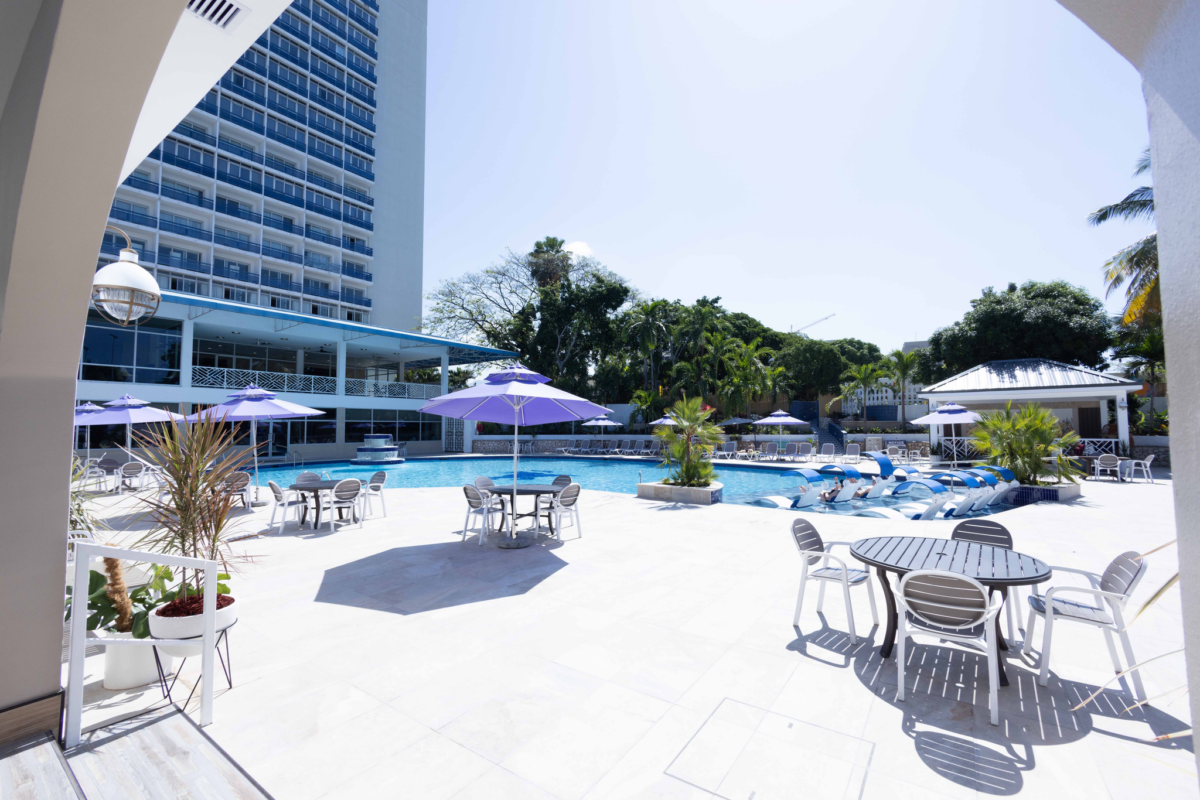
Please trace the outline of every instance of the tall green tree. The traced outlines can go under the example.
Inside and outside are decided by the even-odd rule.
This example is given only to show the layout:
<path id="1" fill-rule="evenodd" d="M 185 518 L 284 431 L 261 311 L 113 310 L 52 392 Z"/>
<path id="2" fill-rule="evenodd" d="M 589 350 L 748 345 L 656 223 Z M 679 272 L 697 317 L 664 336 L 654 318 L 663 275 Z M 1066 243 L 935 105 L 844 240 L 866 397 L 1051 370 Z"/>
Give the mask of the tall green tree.
<path id="1" fill-rule="evenodd" d="M 889 354 L 886 364 L 899 398 L 899 404 L 900 419 L 902 430 L 906 425 L 905 415 L 906 411 L 905 406 L 907 391 L 918 371 L 920 364 L 920 354 L 916 351 L 905 353 L 898 348 Z"/>
<path id="2" fill-rule="evenodd" d="M 880 349 L 877 345 L 852 338 L 829 341 L 830 343 L 848 363 L 858 365 L 877 364 L 882 358 L 882 354 Z"/>
<path id="3" fill-rule="evenodd" d="M 1140 319 L 1146 312 L 1161 313 L 1161 299 L 1159 291 L 1157 237 L 1156 232 L 1122 249 L 1104 265 L 1104 275 L 1107 286 L 1106 297 L 1125 285 L 1126 305 L 1122 322 L 1129 324 Z M 1116 203 L 1099 208 L 1088 216 L 1088 223 L 1098 225 L 1114 219 L 1129 221 L 1154 219 L 1154 194 L 1152 186 L 1141 186 Z M 1141 176 L 1151 170 L 1150 151 L 1148 147 L 1138 159 L 1133 176 Z"/>
<path id="4" fill-rule="evenodd" d="M 1012 283 L 1001 293 L 988 286 L 959 322 L 936 331 L 929 339 L 928 356 L 921 359 L 920 380 L 927 385 L 988 361 L 1009 359 L 1042 358 L 1098 369 L 1107 367 L 1105 355 L 1113 340 L 1111 323 L 1102 303 L 1083 289 L 1061 281 L 1043 283 L 1031 281 L 1019 286 Z"/>
<path id="5" fill-rule="evenodd" d="M 839 394 L 829 401 L 826 405 L 826 412 L 830 409 L 833 403 L 839 400 L 845 401 L 853 398 L 861 391 L 862 401 L 860 412 L 865 419 L 866 396 L 869 391 L 879 388 L 883 379 L 888 375 L 888 368 L 880 362 L 871 364 L 853 364 L 841 376 L 841 386 Z"/>
<path id="6" fill-rule="evenodd" d="M 655 355 L 659 354 L 661 345 L 666 341 L 668 334 L 668 326 L 667 313 L 669 305 L 666 301 L 658 300 L 636 305 L 629 316 L 627 334 L 636 345 L 638 355 L 643 359 L 643 389 L 650 390 L 657 386 L 658 376 L 658 367 L 661 363 L 661 354 L 656 365 Z"/>
<path id="7" fill-rule="evenodd" d="M 1153 417 L 1157 386 L 1165 376 L 1165 343 L 1160 316 L 1148 313 L 1142 317 L 1142 321 L 1122 328 L 1118 337 L 1118 344 L 1114 351 L 1115 358 L 1125 359 L 1124 370 L 1126 376 L 1147 383 L 1149 396 L 1150 416 Z"/>
<path id="8" fill-rule="evenodd" d="M 789 394 L 800 400 L 817 400 L 820 394 L 828 394 L 838 391 L 840 377 L 849 364 L 831 343 L 800 336 L 790 341 L 776 357 L 773 363 L 784 368 L 786 375 L 786 384 Z"/>

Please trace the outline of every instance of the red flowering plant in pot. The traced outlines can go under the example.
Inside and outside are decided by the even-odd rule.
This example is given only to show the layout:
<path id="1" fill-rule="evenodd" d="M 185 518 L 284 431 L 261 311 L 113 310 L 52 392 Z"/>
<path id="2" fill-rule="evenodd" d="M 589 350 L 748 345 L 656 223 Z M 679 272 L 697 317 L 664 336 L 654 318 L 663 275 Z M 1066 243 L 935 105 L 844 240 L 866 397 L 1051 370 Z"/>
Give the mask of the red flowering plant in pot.
<path id="1" fill-rule="evenodd" d="M 248 558 L 235 552 L 229 542 L 237 527 L 232 517 L 238 495 L 232 489 L 236 474 L 244 470 L 253 454 L 253 449 L 235 450 L 236 426 L 211 417 L 202 417 L 200 421 L 163 423 L 136 435 L 136 445 L 144 450 L 144 459 L 159 470 L 163 483 L 156 493 L 141 500 L 154 526 L 135 546 L 159 553 L 215 561 L 221 565 L 216 604 L 216 629 L 220 631 L 236 622 L 238 610 L 227 584 L 235 564 Z M 178 584 L 162 595 L 163 603 L 149 615 L 149 629 L 153 638 L 197 638 L 203 634 L 204 573 L 200 570 L 179 569 Z M 169 655 L 187 657 L 200 654 L 200 646 L 159 648 Z"/>

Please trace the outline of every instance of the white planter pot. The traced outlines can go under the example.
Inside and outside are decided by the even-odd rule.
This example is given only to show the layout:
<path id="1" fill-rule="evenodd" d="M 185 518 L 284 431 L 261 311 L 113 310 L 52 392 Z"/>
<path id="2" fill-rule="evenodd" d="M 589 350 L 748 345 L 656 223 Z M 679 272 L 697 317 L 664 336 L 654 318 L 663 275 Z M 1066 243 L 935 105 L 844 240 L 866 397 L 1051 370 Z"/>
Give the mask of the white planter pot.
<path id="1" fill-rule="evenodd" d="M 637 494 L 639 498 L 689 504 L 710 505 L 722 502 L 723 483 L 713 481 L 708 487 L 701 488 L 672 486 L 659 482 L 637 484 Z"/>
<path id="2" fill-rule="evenodd" d="M 939 465 L 943 462 L 940 456 L 931 455 L 929 459 L 930 466 Z"/>
<path id="3" fill-rule="evenodd" d="M 160 639 L 175 639 L 200 638 L 203 634 L 203 614 L 184 617 L 160 617 L 157 608 L 149 617 L 149 625 L 152 637 Z M 218 609 L 215 614 L 215 630 L 219 632 L 237 622 L 237 600 L 222 609 Z M 201 655 L 202 645 L 198 644 L 194 646 L 159 646 L 159 653 L 181 658 L 189 658 Z"/>
<path id="4" fill-rule="evenodd" d="M 152 646 L 113 646 L 106 648 L 105 653 L 103 686 L 107 690 L 124 690 L 155 683 L 159 680 L 159 676 Z M 123 633 L 111 631 L 98 631 L 99 636 L 103 639 L 132 639 L 132 633 Z M 160 655 L 164 672 L 169 673 L 171 669 L 171 657 L 164 654 Z"/>

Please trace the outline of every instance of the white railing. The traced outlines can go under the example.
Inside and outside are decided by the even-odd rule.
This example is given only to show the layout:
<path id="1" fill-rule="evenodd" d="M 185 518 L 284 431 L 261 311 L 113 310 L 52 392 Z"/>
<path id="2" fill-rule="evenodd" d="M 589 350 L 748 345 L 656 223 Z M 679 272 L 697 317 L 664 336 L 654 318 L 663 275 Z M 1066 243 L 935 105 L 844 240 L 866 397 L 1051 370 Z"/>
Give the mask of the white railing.
<path id="1" fill-rule="evenodd" d="M 431 399 L 441 395 L 441 388 L 439 384 L 424 384 L 397 382 L 390 382 L 348 378 L 345 382 L 345 394 L 351 396 L 359 396 L 378 397 L 398 399 Z"/>
<path id="2" fill-rule="evenodd" d="M 941 460 L 955 462 L 976 460 L 979 456 L 972 439 L 968 437 L 941 437 Z"/>
<path id="3" fill-rule="evenodd" d="M 94 559 L 109 557 L 204 571 L 201 697 L 201 726 L 211 724 L 213 708 L 214 653 L 216 640 L 215 619 L 217 596 L 217 577 L 221 570 L 219 562 L 119 548 L 82 541 L 74 541 L 75 555 L 69 640 L 69 658 L 66 721 L 64 741 L 66 749 L 79 746 L 81 735 L 84 668 L 85 664 L 87 608 L 90 565 Z M 160 639 L 129 639 L 109 638 L 104 640 L 105 646 L 196 646 L 195 640 Z"/>
<path id="4" fill-rule="evenodd" d="M 335 395 L 337 393 L 337 378 L 330 377 L 213 367 L 197 367 L 192 368 L 192 387 L 240 389 L 252 383 L 269 391 Z"/>
<path id="5" fill-rule="evenodd" d="M 1084 445 L 1084 449 L 1082 455 L 1089 456 L 1105 454 L 1117 455 L 1118 451 L 1118 439 L 1096 438 L 1083 438 L 1080 440 Z"/>

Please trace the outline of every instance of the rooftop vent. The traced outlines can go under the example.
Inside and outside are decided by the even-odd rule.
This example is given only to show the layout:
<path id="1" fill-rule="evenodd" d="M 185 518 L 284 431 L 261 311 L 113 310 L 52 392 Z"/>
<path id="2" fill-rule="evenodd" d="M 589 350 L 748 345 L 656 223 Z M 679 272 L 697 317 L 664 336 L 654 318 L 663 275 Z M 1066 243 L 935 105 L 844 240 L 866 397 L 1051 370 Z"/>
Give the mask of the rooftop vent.
<path id="1" fill-rule="evenodd" d="M 188 0 L 187 10 L 224 30 L 231 30 L 234 22 L 242 16 L 242 7 L 230 0 Z"/>

